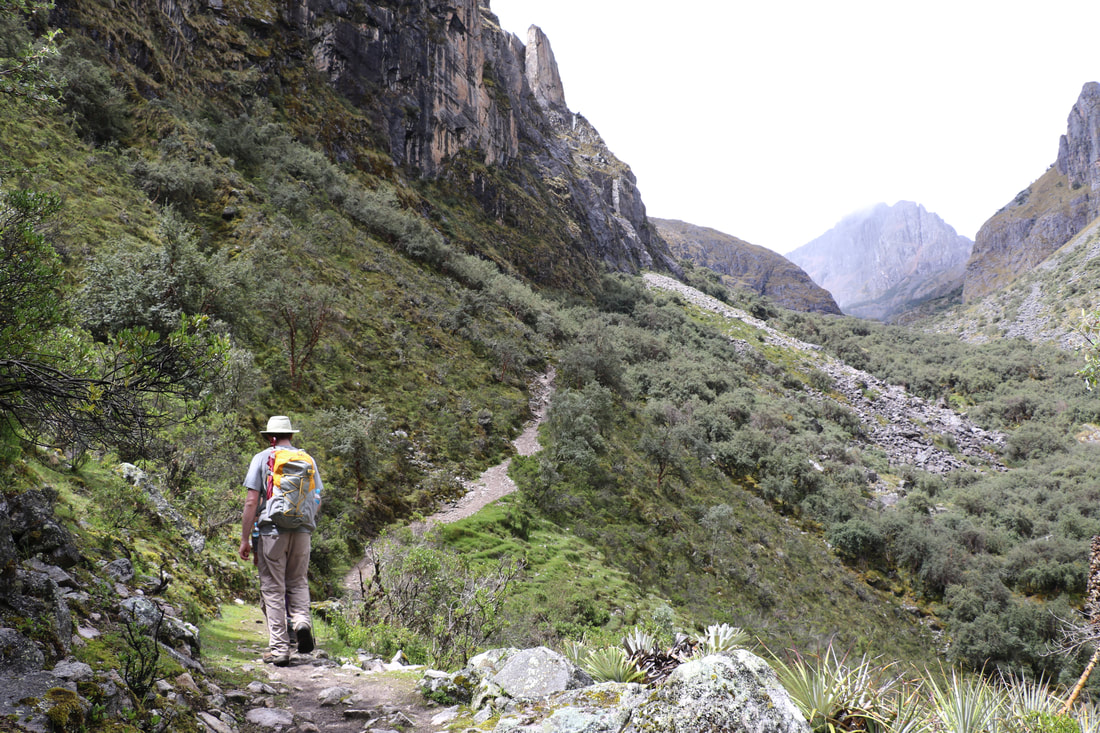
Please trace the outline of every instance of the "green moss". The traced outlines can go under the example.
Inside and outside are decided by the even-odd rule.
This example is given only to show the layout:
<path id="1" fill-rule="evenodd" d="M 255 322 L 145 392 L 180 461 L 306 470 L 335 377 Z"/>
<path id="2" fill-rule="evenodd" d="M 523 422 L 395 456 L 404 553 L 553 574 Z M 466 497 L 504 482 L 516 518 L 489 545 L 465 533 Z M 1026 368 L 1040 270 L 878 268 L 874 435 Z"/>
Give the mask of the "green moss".
<path id="1" fill-rule="evenodd" d="M 56 732 L 78 731 L 83 729 L 85 712 L 83 702 L 77 694 L 65 688 L 58 688 L 47 690 L 45 702 L 49 707 L 45 712 Z"/>

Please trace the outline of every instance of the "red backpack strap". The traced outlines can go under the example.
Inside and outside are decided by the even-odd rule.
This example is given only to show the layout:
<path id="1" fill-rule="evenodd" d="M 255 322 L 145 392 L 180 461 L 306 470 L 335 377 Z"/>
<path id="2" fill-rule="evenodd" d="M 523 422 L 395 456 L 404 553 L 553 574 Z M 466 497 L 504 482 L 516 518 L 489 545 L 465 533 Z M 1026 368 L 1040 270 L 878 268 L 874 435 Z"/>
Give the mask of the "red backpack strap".
<path id="1" fill-rule="evenodd" d="M 273 496 L 273 475 L 276 449 L 275 444 L 275 438 L 272 436 L 272 450 L 269 456 L 267 463 L 266 488 L 266 498 L 269 499 Z"/>

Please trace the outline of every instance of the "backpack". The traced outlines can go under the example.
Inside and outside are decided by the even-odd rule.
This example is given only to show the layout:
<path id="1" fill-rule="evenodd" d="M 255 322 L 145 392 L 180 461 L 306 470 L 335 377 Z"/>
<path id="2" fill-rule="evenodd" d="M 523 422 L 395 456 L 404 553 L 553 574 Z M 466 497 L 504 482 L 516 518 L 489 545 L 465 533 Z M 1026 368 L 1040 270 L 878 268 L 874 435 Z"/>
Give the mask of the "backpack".
<path id="1" fill-rule="evenodd" d="M 270 522 L 282 529 L 314 529 L 316 525 L 316 515 L 320 500 L 319 491 L 315 487 L 314 473 L 315 469 L 313 461 L 306 451 L 295 449 L 277 448 L 269 455 L 268 462 L 266 497 L 258 518 L 259 523 Z"/>

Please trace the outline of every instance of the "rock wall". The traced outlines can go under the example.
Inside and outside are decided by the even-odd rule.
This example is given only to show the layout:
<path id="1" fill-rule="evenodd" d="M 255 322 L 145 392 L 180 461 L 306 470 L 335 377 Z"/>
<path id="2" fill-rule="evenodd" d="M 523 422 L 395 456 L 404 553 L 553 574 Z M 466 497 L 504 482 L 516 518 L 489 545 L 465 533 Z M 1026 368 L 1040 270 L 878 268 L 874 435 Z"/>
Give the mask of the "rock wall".
<path id="1" fill-rule="evenodd" d="M 1010 284 L 1018 275 L 1029 271 L 1069 241 L 1100 214 L 1100 84 L 1091 82 L 1085 85 L 1068 118 L 1067 133 L 1060 138 L 1057 161 L 1052 167 L 983 225 L 977 235 L 972 255 L 967 264 L 963 292 L 964 301 L 972 301 Z"/>
<path id="2" fill-rule="evenodd" d="M 578 249 L 615 270 L 634 272 L 643 268 L 678 269 L 665 244 L 650 228 L 633 172 L 613 155 L 595 129 L 581 115 L 570 112 L 550 41 L 538 27 L 529 28 L 526 46 L 515 35 L 504 32 L 486 0 L 457 0 L 443 5 L 420 0 L 351 4 L 326 0 L 304 0 L 286 18 L 306 39 L 311 62 L 340 93 L 359 106 L 381 117 L 394 162 L 417 176 L 436 177 L 447 172 L 449 159 L 465 151 L 474 151 L 486 164 L 508 168 L 522 161 L 533 166 L 564 203 Z"/>

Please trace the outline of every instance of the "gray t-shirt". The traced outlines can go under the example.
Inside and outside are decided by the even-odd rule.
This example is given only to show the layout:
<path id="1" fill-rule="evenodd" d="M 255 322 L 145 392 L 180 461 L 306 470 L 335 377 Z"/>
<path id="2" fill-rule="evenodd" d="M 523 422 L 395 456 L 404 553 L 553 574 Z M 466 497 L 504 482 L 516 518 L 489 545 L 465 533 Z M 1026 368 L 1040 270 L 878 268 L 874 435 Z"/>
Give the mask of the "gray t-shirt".
<path id="1" fill-rule="evenodd" d="M 275 449 L 269 447 L 254 455 L 251 461 L 243 483 L 247 489 L 259 492 L 261 499 L 260 508 L 266 496 L 266 486 L 268 470 L 269 457 Z M 268 521 L 259 525 L 259 533 L 264 536 L 277 535 L 280 529 Z M 314 476 L 315 488 L 319 495 L 323 495 L 323 485 L 317 464 L 312 458 L 314 465 Z M 283 530 L 298 532 L 311 532 L 309 528 L 299 528 L 294 530 Z M 281 446 L 278 448 L 294 450 L 294 446 Z"/>

